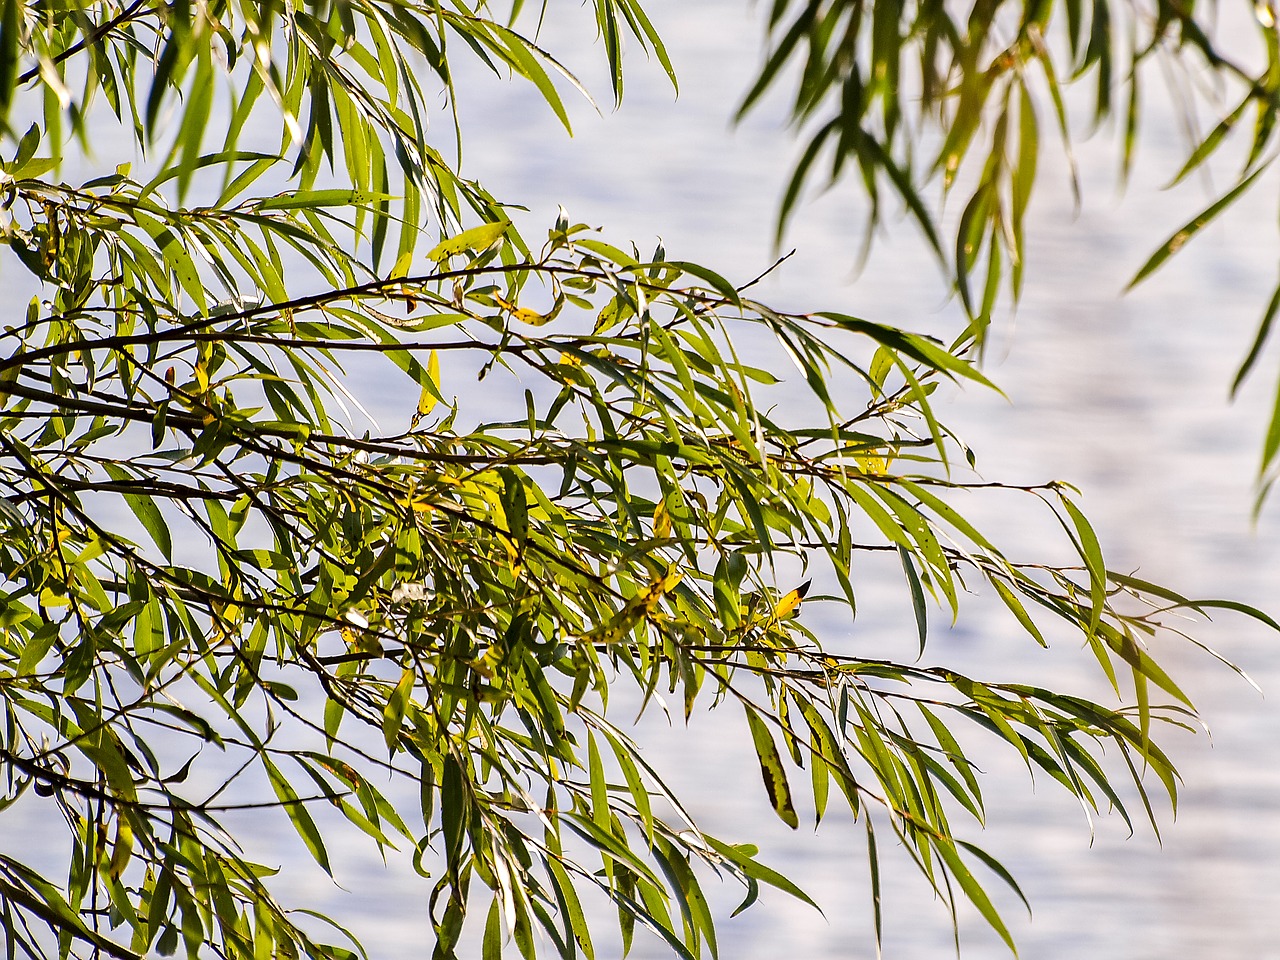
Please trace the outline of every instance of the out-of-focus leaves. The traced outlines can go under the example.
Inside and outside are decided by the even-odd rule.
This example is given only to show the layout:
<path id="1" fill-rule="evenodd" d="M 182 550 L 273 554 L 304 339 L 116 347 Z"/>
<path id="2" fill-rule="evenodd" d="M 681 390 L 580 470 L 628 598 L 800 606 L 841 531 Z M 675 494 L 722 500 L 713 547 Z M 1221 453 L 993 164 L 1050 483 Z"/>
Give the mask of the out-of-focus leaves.
<path id="1" fill-rule="evenodd" d="M 1208 8 L 1187 8 L 1162 0 L 1149 12 L 1124 3 L 1071 0 L 1006 0 L 950 6 L 931 3 L 865 3 L 843 0 L 823 4 L 777 0 L 767 17 L 765 58 L 738 111 L 739 119 L 777 90 L 788 94 L 793 122 L 804 143 L 778 206 L 779 241 L 810 186 L 824 190 L 837 181 L 849 181 L 865 200 L 863 241 L 870 245 L 884 216 L 886 190 L 895 195 L 939 256 L 952 251 L 944 269 L 970 319 L 959 340 L 981 352 L 1003 293 L 1016 305 L 1025 285 L 1029 252 L 1026 218 L 1042 168 L 1042 117 L 1053 117 L 1077 204 L 1081 201 L 1071 130 L 1104 128 L 1113 111 L 1120 114 L 1113 130 L 1123 182 L 1131 175 L 1139 139 L 1149 124 L 1143 93 L 1167 88 L 1187 132 L 1187 157 L 1169 187 L 1183 186 L 1232 140 L 1243 160 L 1220 196 L 1153 250 L 1129 286 L 1144 281 L 1195 238 L 1204 226 L 1257 190 L 1274 159 L 1280 100 L 1280 37 L 1273 12 L 1261 5 L 1253 13 L 1257 57 L 1243 57 L 1238 36 L 1228 40 Z M 1260 505 L 1275 479 L 1280 417 L 1273 417 L 1264 444 L 1259 483 Z M 953 238 L 942 243 L 942 201 L 959 192 Z M 1267 309 L 1259 335 L 1235 382 L 1253 366 L 1275 310 Z M 1097 86 L 1092 98 L 1067 98 L 1065 87 L 1082 82 Z M 934 183 L 940 185 L 939 201 L 925 202 Z"/>

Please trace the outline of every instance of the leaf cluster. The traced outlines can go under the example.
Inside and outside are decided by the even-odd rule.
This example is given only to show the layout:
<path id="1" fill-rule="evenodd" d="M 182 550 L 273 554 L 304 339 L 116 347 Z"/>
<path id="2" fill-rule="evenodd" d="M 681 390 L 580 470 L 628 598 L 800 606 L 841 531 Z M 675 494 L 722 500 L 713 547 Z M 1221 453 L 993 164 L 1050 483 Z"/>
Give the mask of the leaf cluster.
<path id="1" fill-rule="evenodd" d="M 1155 819 L 1150 776 L 1173 802 L 1177 775 L 1151 734 L 1155 722 L 1186 723 L 1192 705 L 1147 650 L 1172 613 L 1227 606 L 1276 626 L 1256 609 L 1192 599 L 1107 568 L 1096 536 L 1065 484 L 1014 487 L 971 479 L 972 454 L 937 417 L 930 398 L 940 386 L 991 386 L 959 347 L 846 313 L 780 313 L 706 266 L 614 245 L 565 214 L 531 243 L 500 204 L 428 144 L 419 62 L 454 96 L 446 43 L 531 81 L 563 120 L 552 58 L 485 5 L 407 4 L 50 6 L 5 0 L 0 105 L 17 117 L 29 90 L 44 98 L 44 119 L 4 143 L 4 269 L 23 270 L 39 292 L 0 336 L 0 805 L 42 803 L 65 825 L 71 848 L 65 880 L 0 856 L 0 912 L 10 955 L 360 956 L 354 937 L 289 903 L 286 881 L 239 842 L 238 816 L 276 816 L 326 872 L 338 830 L 409 856 L 427 884 L 436 958 L 457 957 L 467 919 L 480 917 L 482 957 L 604 954 L 593 901 L 613 904 L 624 949 L 643 925 L 679 956 L 717 955 L 716 926 L 701 884 L 712 873 L 742 884 L 745 908 L 764 885 L 809 900 L 750 847 L 703 830 L 613 716 L 662 708 L 687 721 L 703 706 L 736 710 L 758 758 L 766 801 L 793 828 L 806 808 L 821 821 L 833 797 L 864 825 L 877 931 L 880 835 L 889 830 L 949 906 L 967 899 L 1009 941 L 983 869 L 1017 891 L 1008 871 L 960 835 L 985 816 L 980 779 L 957 728 L 973 725 L 1094 809 Z M 862 565 L 897 562 L 923 659 L 935 604 L 954 622 L 968 591 L 990 590 L 1030 640 L 1080 639 L 1126 707 L 890 658 L 824 638 L 807 612 L 819 603 L 852 617 Z M 164 159 L 71 185 L 56 180 L 65 122 L 83 138 L 96 95 Z M 956 508 L 974 496 L 1037 497 L 1060 528 L 1065 564 L 1008 556 Z M 666 57 L 653 27 L 633 0 L 600 0 L 593 7 L 618 97 L 623 35 Z M 246 149 L 240 137 L 263 113 L 279 122 L 278 150 Z M 390 411 L 368 415 L 356 385 L 377 382 Z M 753 357 L 788 357 L 792 386 Z M 480 390 L 515 397 L 496 419 Z M 227 120 L 220 146 L 204 153 L 214 116 Z M 231 91 L 226 114 L 216 111 L 216 83 Z"/>
<path id="2" fill-rule="evenodd" d="M 960 341 L 981 347 L 1004 294 L 1016 303 L 1023 289 L 1027 259 L 1027 219 L 1046 139 L 1059 141 L 1078 204 L 1081 190 L 1071 142 L 1083 124 L 1091 130 L 1113 125 L 1122 181 L 1128 181 L 1154 96 L 1166 96 L 1175 103 L 1186 137 L 1186 157 L 1167 187 L 1187 186 L 1215 156 L 1232 155 L 1229 186 L 1155 248 L 1132 278 L 1131 287 L 1146 280 L 1212 221 L 1259 188 L 1278 155 L 1277 120 L 1280 115 L 1280 29 L 1271 6 L 1255 5 L 1220 31 L 1218 6 L 1159 1 L 1150 4 L 1039 0 L 978 0 L 969 4 L 775 0 L 768 15 L 768 55 L 738 114 L 743 116 L 774 88 L 791 87 L 790 115 L 807 143 L 791 175 L 780 209 L 779 238 L 810 183 L 851 179 L 870 202 L 863 242 L 868 248 L 883 217 L 883 196 L 896 196 L 943 265 L 970 322 Z M 1256 336 L 1232 383 L 1233 395 L 1254 368 L 1269 338 L 1280 301 L 1280 287 L 1264 310 Z M 1259 508 L 1274 481 L 1280 448 L 1279 405 L 1268 423 L 1259 472 Z M 940 207 L 949 201 L 960 208 L 952 237 L 943 236 Z M 1065 90 L 1076 83 L 1093 87 L 1090 97 L 1068 97 Z M 928 188 L 936 187 L 942 203 L 932 201 Z"/>

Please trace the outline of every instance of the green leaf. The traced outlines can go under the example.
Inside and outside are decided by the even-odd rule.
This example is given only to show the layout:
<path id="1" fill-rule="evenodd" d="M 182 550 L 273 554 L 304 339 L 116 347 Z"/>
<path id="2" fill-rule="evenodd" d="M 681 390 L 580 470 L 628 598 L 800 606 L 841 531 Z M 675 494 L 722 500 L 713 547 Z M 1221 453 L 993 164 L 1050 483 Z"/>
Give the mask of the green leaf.
<path id="1" fill-rule="evenodd" d="M 1270 167 L 1272 161 L 1268 160 L 1239 182 L 1230 190 L 1199 213 L 1171 236 L 1151 255 L 1129 283 L 1126 289 L 1132 289 L 1162 266 L 1169 258 L 1179 250 L 1201 229 L 1249 189 L 1262 173 Z"/>
<path id="2" fill-rule="evenodd" d="M 564 75 L 572 81 L 572 75 L 543 51 L 517 34 L 495 25 L 494 32 L 503 41 L 511 62 L 525 77 L 533 82 L 568 133 L 572 136 L 572 129 L 562 101 L 546 71 L 539 62 L 539 57 L 553 64 Z"/>
<path id="3" fill-rule="evenodd" d="M 513 540 L 518 544 L 523 544 L 528 537 L 528 505 L 524 482 L 515 471 L 505 467 L 498 470 L 503 484 L 500 500 L 509 532 Z"/>
<path id="4" fill-rule="evenodd" d="M 398 748 L 401 730 L 416 678 L 414 671 L 410 668 L 405 668 L 388 698 L 382 719 L 382 729 L 388 750 L 394 753 Z"/>
<path id="5" fill-rule="evenodd" d="M 322 209 L 333 207 L 369 207 L 378 202 L 394 198 L 389 194 L 356 189 L 321 189 L 319 190 L 301 190 L 284 193 L 258 201 L 255 205 L 259 211 Z"/>
<path id="6" fill-rule="evenodd" d="M 121 496 L 164 556 L 167 561 L 172 562 L 172 538 L 167 524 L 153 497 L 145 493 L 129 492 L 122 492 Z M 145 488 L 148 484 L 140 481 L 117 464 L 104 463 L 103 468 L 113 481 L 120 484 Z"/>
<path id="7" fill-rule="evenodd" d="M 22 29 L 22 17 L 23 5 L 20 0 L 0 0 L 0 129 L 7 128 L 10 109 L 13 102 L 21 58 L 20 42 Z"/>
<path id="8" fill-rule="evenodd" d="M 449 239 L 442 241 L 430 250 L 427 255 L 428 259 L 441 263 L 456 255 L 468 252 L 480 252 L 491 246 L 504 236 L 511 227 L 511 222 L 506 219 L 468 229 Z"/>
<path id="9" fill-rule="evenodd" d="M 988 579 L 1004 604 L 1014 615 L 1020 624 L 1036 641 L 1041 647 L 1048 647 L 1047 642 L 1038 628 L 1013 590 L 999 576 L 993 576 Z"/>
<path id="10" fill-rule="evenodd" d="M 485 926 L 481 949 L 481 960 L 501 960 L 502 954 L 502 927 L 499 901 L 496 896 L 491 904 Z"/>
<path id="11" fill-rule="evenodd" d="M 919 576 L 907 548 L 900 544 L 896 547 L 911 593 L 912 605 L 916 623 L 919 645 L 919 656 L 923 656 L 927 637 L 927 611 L 924 595 Z"/>
<path id="12" fill-rule="evenodd" d="M 940 854 L 969 900 L 974 904 L 987 922 L 1016 956 L 1016 947 L 1011 935 L 987 893 L 962 861 L 951 840 L 938 838 L 933 842 L 932 847 Z"/>
<path id="13" fill-rule="evenodd" d="M 1280 310 L 1280 283 L 1275 289 L 1264 313 L 1253 342 L 1248 353 L 1235 374 L 1231 386 L 1230 395 L 1233 400 L 1260 355 L 1269 336 L 1275 319 Z"/>
<path id="14" fill-rule="evenodd" d="M 868 864 L 870 879 L 870 887 L 875 935 L 875 940 L 878 953 L 883 940 L 883 926 L 881 884 L 881 874 L 878 844 L 875 838 L 873 822 L 871 816 L 865 816 L 864 820 L 868 849 Z"/>
<path id="15" fill-rule="evenodd" d="M 654 817 L 649 792 L 644 784 L 632 755 L 634 748 L 626 744 L 607 729 L 604 733 L 623 772 L 632 801 L 640 815 L 646 838 L 652 844 L 654 832 Z"/>
<path id="16" fill-rule="evenodd" d="M 1060 500 L 1074 525 L 1081 551 L 1081 556 L 1085 561 L 1090 581 L 1090 613 L 1086 632 L 1088 636 L 1093 636 L 1097 630 L 1106 605 L 1106 571 L 1100 545 L 1090 524 L 1081 511 L 1065 496 L 1061 496 Z"/>
<path id="17" fill-rule="evenodd" d="M 674 261 L 668 261 L 670 266 L 680 269 L 684 273 L 695 277 L 707 283 L 729 303 L 737 307 L 742 307 L 742 302 L 737 289 L 719 274 L 701 265 L 686 261 Z"/>
<path id="18" fill-rule="evenodd" d="M 982 374 L 974 365 L 927 338 L 844 314 L 826 311 L 815 314 L 833 322 L 841 328 L 866 335 L 896 353 L 903 354 L 940 372 L 969 379 L 999 392 L 999 388 Z"/>
<path id="19" fill-rule="evenodd" d="M 182 289 L 186 292 L 202 315 L 208 315 L 208 307 L 205 289 L 199 273 L 178 232 L 171 226 L 166 225 L 151 217 L 135 210 L 132 216 L 156 244 L 169 269 L 177 279 Z"/>
<path id="20" fill-rule="evenodd" d="M 289 782 L 267 756 L 263 753 L 261 760 L 273 790 L 311 855 L 326 873 L 333 875 L 323 840 L 315 823 L 305 805 Z"/>
<path id="21" fill-rule="evenodd" d="M 747 707 L 746 714 L 752 738 L 760 764 L 764 785 L 771 804 L 781 820 L 793 829 L 798 828 L 798 817 L 793 804 L 789 785 L 781 756 L 767 727 L 754 709 Z"/>
<path id="22" fill-rule="evenodd" d="M 703 834 L 702 838 L 713 850 L 739 870 L 748 878 L 766 883 L 811 906 L 821 914 L 818 904 L 798 886 L 783 875 L 760 863 L 755 857 L 755 848 L 744 845 L 731 845 L 709 835 Z"/>

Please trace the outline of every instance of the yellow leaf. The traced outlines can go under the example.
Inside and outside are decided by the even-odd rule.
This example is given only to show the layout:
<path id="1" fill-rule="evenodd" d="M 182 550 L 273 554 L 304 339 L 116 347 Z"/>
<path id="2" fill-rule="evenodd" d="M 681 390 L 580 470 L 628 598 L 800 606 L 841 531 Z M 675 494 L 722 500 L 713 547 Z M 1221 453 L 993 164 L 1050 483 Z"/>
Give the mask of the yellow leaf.
<path id="1" fill-rule="evenodd" d="M 783 619 L 795 612 L 799 607 L 802 599 L 807 593 L 812 582 L 806 580 L 803 584 L 785 594 L 774 607 L 773 615 L 775 619 Z"/>
<path id="2" fill-rule="evenodd" d="M 416 411 L 418 417 L 424 416 L 430 412 L 437 402 L 434 393 L 425 386 L 421 392 Z"/>
<path id="3" fill-rule="evenodd" d="M 653 514 L 653 534 L 656 539 L 666 539 L 670 537 L 672 532 L 672 521 L 665 500 L 660 500 L 657 505 Z"/>
<path id="4" fill-rule="evenodd" d="M 382 646 L 374 633 L 343 626 L 340 631 L 342 638 L 352 652 L 360 654 L 375 655 L 382 653 Z"/>
<path id="5" fill-rule="evenodd" d="M 412 263 L 412 252 L 407 252 L 400 255 L 388 275 L 389 280 L 399 279 L 407 276 Z"/>
<path id="6" fill-rule="evenodd" d="M 66 596 L 53 592 L 50 588 L 46 587 L 41 593 L 39 602 L 46 607 L 55 607 L 68 606 L 71 602 Z"/>
<path id="7" fill-rule="evenodd" d="M 511 221 L 502 220 L 497 222 L 485 224 L 466 230 L 454 237 L 443 241 L 435 246 L 427 255 L 428 259 L 441 263 L 455 255 L 470 251 L 481 251 L 488 248 L 504 235 L 511 226 Z"/>
<path id="8" fill-rule="evenodd" d="M 539 326 L 544 325 L 552 320 L 552 316 L 539 313 L 531 309 L 525 308 L 520 308 L 513 311 L 512 316 L 516 319 L 533 326 Z"/>
<path id="9" fill-rule="evenodd" d="M 414 421 L 430 413 L 440 398 L 439 356 L 437 350 L 432 350 L 429 355 L 427 366 L 427 371 L 431 384 L 423 387 L 417 406 L 416 414 Z"/>
<path id="10" fill-rule="evenodd" d="M 868 454 L 855 455 L 855 459 L 860 469 L 864 474 L 873 475 L 882 475 L 886 473 L 894 457 L 893 453 L 887 451 L 885 455 L 866 453 Z"/>
<path id="11" fill-rule="evenodd" d="M 134 842 L 134 836 L 131 827 L 123 817 L 118 817 L 116 821 L 116 829 L 112 853 L 107 868 L 107 875 L 113 880 L 118 880 L 130 861 Z"/>

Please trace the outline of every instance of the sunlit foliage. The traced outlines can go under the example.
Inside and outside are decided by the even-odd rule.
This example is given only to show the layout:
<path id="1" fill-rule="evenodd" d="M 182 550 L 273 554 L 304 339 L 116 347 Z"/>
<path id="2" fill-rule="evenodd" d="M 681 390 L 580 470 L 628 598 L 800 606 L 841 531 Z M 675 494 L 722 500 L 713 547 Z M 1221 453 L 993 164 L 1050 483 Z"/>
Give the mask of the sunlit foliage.
<path id="1" fill-rule="evenodd" d="M 868 904 L 879 928 L 880 836 L 913 860 L 947 904 L 968 900 L 1009 941 L 986 885 L 1015 880 L 964 836 L 984 816 L 980 776 L 960 745 L 968 725 L 1005 744 L 1091 809 L 1155 819 L 1153 791 L 1176 799 L 1177 775 L 1152 737 L 1153 721 L 1184 722 L 1192 705 L 1145 649 L 1167 615 L 1216 607 L 1107 569 L 1096 535 L 1065 484 L 1013 487 L 972 479 L 971 453 L 934 415 L 929 396 L 958 382 L 991 388 L 963 349 L 853 315 L 778 313 L 708 267 L 613 244 L 565 216 L 523 236 L 498 201 L 460 175 L 425 126 L 439 89 L 453 98 L 453 58 L 478 57 L 535 85 L 560 120 L 573 79 L 534 41 L 539 11 L 417 2 L 64 4 L 0 0 L 0 100 L 5 289 L 37 289 L 29 304 L 8 297 L 0 350 L 0 803 L 44 804 L 71 850 L 62 876 L 0 854 L 0 912 L 9 956 L 347 957 L 360 949 L 337 916 L 327 928 L 234 830 L 246 808 L 277 816 L 326 871 L 336 830 L 409 853 L 423 878 L 439 958 L 453 957 L 468 921 L 483 955 L 606 955 L 593 902 L 613 902 L 623 945 L 642 924 L 684 957 L 716 954 L 715 922 L 700 886 L 713 874 L 741 882 L 748 905 L 765 886 L 808 900 L 795 883 L 692 820 L 609 708 L 610 691 L 626 690 L 626 709 L 735 710 L 760 762 L 764 802 L 794 828 L 801 810 L 845 805 L 867 832 Z M 954 621 L 967 591 L 1001 601 L 1029 644 L 1069 636 L 1132 706 L 1108 707 L 1072 694 L 875 657 L 873 641 L 853 651 L 805 626 L 817 600 L 853 616 L 859 558 L 882 553 L 899 563 L 923 654 L 935 603 Z M 1062 532 L 1043 557 L 1010 557 L 957 511 L 961 496 L 1037 498 Z M 618 99 L 624 40 L 667 62 L 659 37 L 634 0 L 599 0 L 591 6 Z M 100 121 L 149 157 L 68 185 L 58 164 L 96 138 Z M 388 428 L 372 429 L 360 391 L 376 379 L 398 404 Z M 783 375 L 804 386 L 808 403 L 777 402 Z M 769 343 L 778 368 L 749 363 Z"/>

